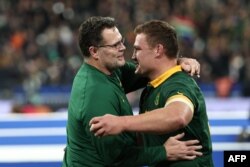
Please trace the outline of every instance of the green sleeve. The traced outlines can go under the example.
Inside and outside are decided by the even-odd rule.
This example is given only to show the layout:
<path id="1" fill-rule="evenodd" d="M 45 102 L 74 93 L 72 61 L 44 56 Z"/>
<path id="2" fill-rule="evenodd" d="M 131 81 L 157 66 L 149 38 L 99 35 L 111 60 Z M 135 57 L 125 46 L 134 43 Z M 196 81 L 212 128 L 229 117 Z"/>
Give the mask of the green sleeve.
<path id="1" fill-rule="evenodd" d="M 135 74 L 135 64 L 131 62 L 126 62 L 126 64 L 121 68 L 117 71 L 117 75 L 118 75 L 122 83 L 123 87 L 125 91 L 125 93 L 128 93 L 144 87 L 145 87 L 148 82 L 148 79 L 145 78 Z"/>
<path id="2" fill-rule="evenodd" d="M 170 98 L 172 96 L 180 94 L 184 94 L 182 95 L 185 96 L 191 101 L 194 106 L 195 109 L 197 105 L 197 102 L 195 92 L 197 92 L 198 87 L 195 87 L 196 84 L 192 83 L 194 82 L 192 78 L 190 76 L 189 78 L 185 78 L 185 82 L 181 77 L 180 79 L 175 81 L 168 85 L 167 90 L 169 90 L 164 93 L 168 95 L 165 97 Z"/>
<path id="3" fill-rule="evenodd" d="M 96 146 L 100 155 L 105 161 L 105 165 L 112 166 L 124 167 L 128 167 L 150 165 L 155 165 L 155 164 L 160 162 L 166 160 L 166 152 L 163 146 L 147 147 L 143 147 L 135 146 L 135 145 L 134 141 L 128 141 L 125 136 L 119 135 L 117 136 L 111 136 L 98 138 L 93 136 L 92 138 L 95 143 Z"/>
<path id="4" fill-rule="evenodd" d="M 105 165 L 110 166 L 120 166 L 118 167 L 126 166 L 130 166 L 151 165 L 161 161 L 166 160 L 166 152 L 163 146 L 150 147 L 146 148 L 142 147 L 136 147 L 136 137 L 135 133 L 127 132 L 122 133 L 118 135 L 102 137 L 95 137 L 92 132 L 88 132 L 90 133 L 92 144 L 96 147 L 97 151 L 100 156 L 100 158 L 104 160 Z M 105 97 L 103 97 L 103 93 L 97 88 L 95 91 L 95 97 L 88 97 L 89 103 L 87 100 L 86 103 L 88 104 L 86 110 L 90 112 L 86 116 L 86 122 L 90 122 L 88 121 L 95 116 L 98 116 L 106 114 L 120 115 L 120 112 L 129 113 L 131 112 L 125 111 L 123 107 L 122 109 L 120 104 L 119 97 L 111 90 L 109 91 L 107 87 L 105 90 Z M 126 110 L 131 110 L 129 104 L 125 104 L 123 102 L 123 106 L 128 105 Z M 86 131 L 89 131 L 89 125 L 86 129 Z"/>

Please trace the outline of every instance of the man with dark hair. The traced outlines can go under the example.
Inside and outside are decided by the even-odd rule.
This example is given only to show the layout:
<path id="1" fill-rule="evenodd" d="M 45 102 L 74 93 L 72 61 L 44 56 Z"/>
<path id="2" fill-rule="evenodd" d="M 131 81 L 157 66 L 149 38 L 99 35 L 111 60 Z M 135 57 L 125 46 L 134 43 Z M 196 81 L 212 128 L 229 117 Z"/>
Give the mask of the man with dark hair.
<path id="1" fill-rule="evenodd" d="M 177 35 L 173 27 L 166 22 L 157 20 L 153 20 L 137 26 L 135 30 L 136 36 L 134 47 L 134 53 L 132 58 L 136 63 L 136 68 L 135 73 L 147 77 L 150 81 L 142 93 L 140 101 L 140 114 L 136 116 L 126 116 L 120 117 L 109 115 L 94 118 L 90 121 L 91 129 L 98 136 L 104 136 L 114 134 L 118 134 L 125 131 L 142 132 L 143 144 L 147 147 L 160 145 L 171 136 L 181 133 L 185 133 L 184 140 L 189 140 L 198 139 L 201 143 L 203 156 L 197 158 L 191 161 L 182 160 L 174 161 L 166 161 L 158 163 L 156 167 L 164 167 L 168 166 L 175 167 L 213 167 L 212 154 L 212 146 L 204 98 L 200 89 L 192 78 L 182 71 L 181 67 L 177 65 L 178 46 Z"/>
<path id="2" fill-rule="evenodd" d="M 135 133 L 131 132 L 124 132 L 118 135 L 102 137 L 95 136 L 90 130 L 89 122 L 93 117 L 100 116 L 107 114 L 119 115 L 120 116 L 133 114 L 125 93 L 133 91 L 146 85 L 147 80 L 134 74 L 136 64 L 125 62 L 123 53 L 126 48 L 124 45 L 124 40 L 116 26 L 113 18 L 107 17 L 91 17 L 82 23 L 79 30 L 79 44 L 84 58 L 84 62 L 76 75 L 74 80 L 70 99 L 68 109 L 67 136 L 67 145 L 64 156 L 63 166 L 82 166 L 100 167 L 109 166 L 128 167 L 146 165 L 152 165 L 161 161 L 167 160 L 184 159 L 188 160 L 203 155 L 196 150 L 201 149 L 197 140 L 180 141 L 184 134 L 180 134 L 159 145 L 150 147 L 140 147 L 136 145 L 137 138 Z"/>

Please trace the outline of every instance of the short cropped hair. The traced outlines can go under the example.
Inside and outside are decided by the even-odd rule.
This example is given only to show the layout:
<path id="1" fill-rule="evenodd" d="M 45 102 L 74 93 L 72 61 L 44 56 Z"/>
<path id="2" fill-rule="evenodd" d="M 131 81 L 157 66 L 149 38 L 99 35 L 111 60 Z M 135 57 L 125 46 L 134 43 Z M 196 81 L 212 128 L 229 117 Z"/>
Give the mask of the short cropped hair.
<path id="1" fill-rule="evenodd" d="M 92 46 L 97 46 L 103 41 L 102 32 L 105 28 L 112 28 L 116 26 L 115 23 L 115 19 L 110 17 L 107 17 L 95 16 L 89 18 L 80 25 L 79 30 L 78 43 L 81 51 L 84 57 L 88 57 L 90 56 L 89 47 Z"/>
<path id="2" fill-rule="evenodd" d="M 149 21 L 137 26 L 134 31 L 136 35 L 137 34 L 141 34 L 142 33 L 146 35 L 146 40 L 150 47 L 154 47 L 158 44 L 162 44 L 163 45 L 165 50 L 165 54 L 170 58 L 177 58 L 179 48 L 177 38 L 177 34 L 174 28 L 168 23 L 164 21 L 156 20 L 151 20 L 153 21 Z"/>

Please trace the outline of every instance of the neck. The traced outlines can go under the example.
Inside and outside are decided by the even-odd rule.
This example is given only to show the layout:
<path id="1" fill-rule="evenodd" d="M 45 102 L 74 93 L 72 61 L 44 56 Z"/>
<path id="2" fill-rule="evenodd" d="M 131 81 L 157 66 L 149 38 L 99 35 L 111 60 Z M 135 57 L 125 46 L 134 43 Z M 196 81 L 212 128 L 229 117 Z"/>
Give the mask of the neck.
<path id="1" fill-rule="evenodd" d="M 159 60 L 159 61 L 155 63 L 155 70 L 148 76 L 150 81 L 152 81 L 164 73 L 168 70 L 177 65 L 177 59 L 169 59 L 165 61 L 161 60 Z"/>
<path id="2" fill-rule="evenodd" d="M 111 75 L 112 71 L 109 70 L 99 63 L 97 63 L 99 62 L 93 59 L 88 58 L 86 59 L 85 59 L 84 63 L 85 61 L 85 63 L 90 65 L 94 67 L 100 71 L 107 75 Z"/>

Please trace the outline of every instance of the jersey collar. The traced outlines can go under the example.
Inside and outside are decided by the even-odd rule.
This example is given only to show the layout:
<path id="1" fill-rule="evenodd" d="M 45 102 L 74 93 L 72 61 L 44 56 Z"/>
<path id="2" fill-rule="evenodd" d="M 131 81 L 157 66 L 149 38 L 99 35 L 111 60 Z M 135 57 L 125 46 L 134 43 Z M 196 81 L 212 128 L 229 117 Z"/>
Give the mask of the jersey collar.
<path id="1" fill-rule="evenodd" d="M 153 86 L 155 88 L 157 87 L 166 80 L 172 75 L 177 72 L 182 71 L 181 66 L 180 65 L 176 66 L 175 66 L 171 68 L 155 79 L 152 81 L 148 83 Z"/>

